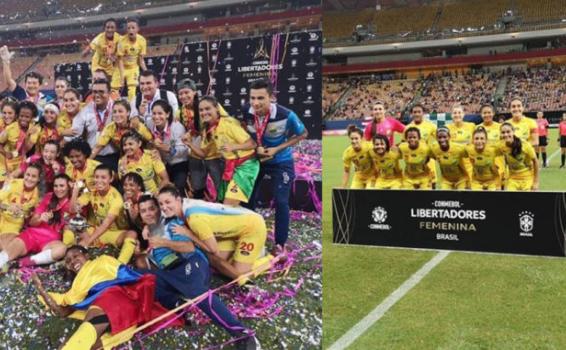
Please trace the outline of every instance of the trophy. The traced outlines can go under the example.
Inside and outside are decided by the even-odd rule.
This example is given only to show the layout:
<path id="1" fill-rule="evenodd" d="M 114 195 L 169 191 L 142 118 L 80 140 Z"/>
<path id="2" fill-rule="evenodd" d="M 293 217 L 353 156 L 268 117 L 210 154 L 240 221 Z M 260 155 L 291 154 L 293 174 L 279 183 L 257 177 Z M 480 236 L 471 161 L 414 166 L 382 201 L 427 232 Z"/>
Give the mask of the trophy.
<path id="1" fill-rule="evenodd" d="M 88 221 L 78 213 L 68 221 L 68 226 L 71 231 L 77 236 L 84 232 L 90 225 L 86 222 Z"/>

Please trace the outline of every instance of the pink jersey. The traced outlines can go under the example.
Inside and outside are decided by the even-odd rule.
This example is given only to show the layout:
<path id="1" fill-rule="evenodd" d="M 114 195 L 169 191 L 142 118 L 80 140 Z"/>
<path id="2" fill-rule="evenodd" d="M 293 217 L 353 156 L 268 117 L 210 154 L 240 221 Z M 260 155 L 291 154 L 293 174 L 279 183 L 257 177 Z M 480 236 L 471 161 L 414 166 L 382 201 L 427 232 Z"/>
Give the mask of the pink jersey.
<path id="1" fill-rule="evenodd" d="M 566 136 L 566 121 L 561 121 L 563 122 L 560 122 L 559 126 L 560 136 Z"/>
<path id="2" fill-rule="evenodd" d="M 538 136 L 547 136 L 548 134 L 548 126 L 549 124 L 547 120 L 543 118 L 539 119 L 537 118 L 536 120 L 538 128 Z"/>
<path id="3" fill-rule="evenodd" d="M 52 212 L 60 212 L 59 220 L 50 224 L 42 221 L 39 225 L 35 226 L 35 228 L 39 228 L 49 230 L 60 234 L 65 225 L 64 217 L 65 213 L 69 213 L 70 209 L 70 200 L 67 198 L 60 200 L 60 201 L 56 208 L 53 209 Z M 34 214 L 40 215 L 48 210 L 49 203 L 54 193 L 52 192 L 46 194 L 42 201 L 38 205 L 35 209 Z"/>
<path id="4" fill-rule="evenodd" d="M 382 121 L 376 125 L 373 119 L 366 127 L 364 131 L 364 137 L 367 141 L 371 141 L 373 136 L 377 134 L 385 135 L 388 139 L 391 146 L 394 144 L 394 132 L 400 133 L 404 133 L 405 126 L 401 122 L 394 118 L 387 117 Z"/>

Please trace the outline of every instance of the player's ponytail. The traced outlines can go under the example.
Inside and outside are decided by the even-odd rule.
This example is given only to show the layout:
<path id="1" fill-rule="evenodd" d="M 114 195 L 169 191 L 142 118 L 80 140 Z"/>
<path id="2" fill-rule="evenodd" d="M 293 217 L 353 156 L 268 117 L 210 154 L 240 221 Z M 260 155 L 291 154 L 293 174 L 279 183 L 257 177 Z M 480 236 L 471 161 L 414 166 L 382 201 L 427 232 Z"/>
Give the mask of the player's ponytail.
<path id="1" fill-rule="evenodd" d="M 513 141 L 511 145 L 511 153 L 514 158 L 518 158 L 516 157 L 521 154 L 522 150 L 522 143 L 521 139 L 514 135 L 513 137 Z"/>
<path id="2" fill-rule="evenodd" d="M 515 158 L 521 154 L 522 150 L 522 141 L 515 135 L 513 135 L 513 140 L 510 146 L 511 150 L 511 155 Z M 509 129 L 514 130 L 513 126 L 508 122 L 504 122 L 501 126 L 501 128 L 506 127 L 511 128 Z"/>

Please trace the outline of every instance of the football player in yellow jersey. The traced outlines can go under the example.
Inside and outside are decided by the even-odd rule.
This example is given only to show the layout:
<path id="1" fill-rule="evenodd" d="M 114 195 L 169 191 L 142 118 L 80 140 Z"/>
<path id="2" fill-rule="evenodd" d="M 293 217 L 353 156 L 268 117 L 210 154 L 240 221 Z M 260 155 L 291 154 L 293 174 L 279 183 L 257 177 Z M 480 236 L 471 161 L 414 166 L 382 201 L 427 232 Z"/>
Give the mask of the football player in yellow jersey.
<path id="1" fill-rule="evenodd" d="M 71 208 L 74 210 L 88 206 L 90 207 L 88 221 L 91 226 L 88 231 L 81 234 L 79 244 L 86 247 L 96 244 L 110 244 L 116 247 L 122 247 L 118 260 L 127 263 L 133 255 L 137 242 L 137 232 L 128 229 L 123 212 L 124 203 L 121 195 L 111 184 L 114 178 L 114 173 L 108 166 L 101 164 L 96 167 L 94 174 L 95 187 L 93 191 L 87 191 L 79 196 L 80 186 L 74 186 L 71 201 Z"/>
<path id="2" fill-rule="evenodd" d="M 469 189 L 469 176 L 464 166 L 463 160 L 466 158 L 465 146 L 455 143 L 450 140 L 450 133 L 447 127 L 439 127 L 436 132 L 437 138 L 437 142 L 431 146 L 431 156 L 435 158 L 439 165 L 441 173 L 441 178 L 442 182 L 440 188 L 444 190 L 463 189 Z"/>
<path id="3" fill-rule="evenodd" d="M 65 136 L 70 137 L 74 136 L 78 136 L 77 131 L 72 130 L 72 122 L 74 118 L 80 111 L 83 106 L 81 102 L 81 96 L 77 89 L 69 88 L 64 92 L 63 97 L 63 108 L 61 112 L 57 118 L 56 125 L 58 134 L 63 137 Z M 64 142 L 64 138 L 63 140 L 60 142 Z"/>
<path id="4" fill-rule="evenodd" d="M 419 131 L 421 135 L 421 139 L 427 143 L 429 147 L 437 141 L 435 137 L 437 128 L 436 124 L 428 120 L 426 120 L 424 116 L 425 112 L 424 106 L 420 104 L 415 104 L 411 109 L 411 117 L 412 121 L 406 127 L 416 127 Z M 436 161 L 431 158 L 428 164 L 429 169 L 433 188 L 436 188 Z"/>
<path id="5" fill-rule="evenodd" d="M 107 73 L 109 77 L 112 77 L 115 72 L 115 64 L 117 59 L 116 54 L 118 43 L 121 37 L 116 31 L 117 27 L 117 23 L 115 19 L 111 18 L 105 21 L 103 25 L 104 31 L 96 36 L 82 52 L 83 57 L 85 57 L 92 52 L 94 52 L 91 64 L 91 71 L 93 76 L 96 70 L 102 69 Z"/>
<path id="6" fill-rule="evenodd" d="M 149 129 L 136 118 L 129 119 L 131 108 L 130 104 L 126 99 L 121 99 L 114 102 L 112 110 L 112 117 L 113 121 L 109 124 L 105 126 L 98 138 L 97 143 L 91 154 L 90 158 L 95 159 L 99 152 L 110 143 L 118 150 L 120 147 L 122 137 L 128 130 L 135 130 L 142 137 L 145 142 L 151 141 L 153 137 Z"/>
<path id="7" fill-rule="evenodd" d="M 169 183 L 169 177 L 164 164 L 159 158 L 154 156 L 148 152 L 144 151 L 142 147 L 142 137 L 135 130 L 129 130 L 121 137 L 121 148 L 123 156 L 120 159 L 118 165 L 118 174 L 120 179 L 129 172 L 137 173 L 143 178 L 145 189 L 153 194 L 157 194 L 158 189 Z"/>
<path id="8" fill-rule="evenodd" d="M 16 101 L 12 100 L 4 100 L 1 105 L 1 109 L 0 130 L 0 134 L 11 124 L 16 120 L 17 107 L 18 105 Z M 0 150 L 0 187 L 3 182 L 8 174 L 6 167 L 6 160 L 4 155 Z"/>
<path id="9" fill-rule="evenodd" d="M 399 162 L 401 158 L 399 151 L 396 147 L 391 147 L 387 136 L 379 134 L 374 136 L 373 143 L 373 148 L 370 152 L 370 155 L 377 173 L 373 188 L 378 189 L 402 189 L 402 173 Z"/>
<path id="10" fill-rule="evenodd" d="M 119 74 L 112 77 L 112 89 L 119 89 L 123 84 L 125 78 L 128 91 L 128 100 L 132 100 L 135 98 L 140 70 L 145 71 L 147 69 L 144 58 L 147 53 L 147 46 L 146 39 L 142 36 L 138 34 L 139 30 L 139 22 L 132 18 L 127 20 L 127 34 L 121 38 L 118 44 L 117 54 L 118 60 Z"/>
<path id="11" fill-rule="evenodd" d="M 90 191 L 94 191 L 95 187 L 94 182 L 94 170 L 101 163 L 95 160 L 89 159 L 91 152 L 90 145 L 85 141 L 79 138 L 77 138 L 65 144 L 62 152 L 67 160 L 65 167 L 65 172 L 78 187 L 82 188 L 86 188 Z"/>
<path id="12" fill-rule="evenodd" d="M 488 133 L 483 126 L 479 126 L 473 133 L 473 144 L 466 146 L 467 155 L 472 164 L 473 170 L 471 178 L 471 190 L 497 190 L 501 188 L 500 179 L 500 173 L 498 161 L 496 160 L 501 158 L 501 152 L 498 147 L 499 142 L 496 144 L 489 144 L 488 138 Z"/>
<path id="13" fill-rule="evenodd" d="M 0 192 L 0 202 L 1 206 L 0 217 L 0 250 L 4 250 L 9 242 L 19 234 L 23 227 L 26 218 L 32 213 L 32 209 L 36 206 L 39 201 L 39 193 L 38 186 L 41 176 L 41 165 L 37 164 L 30 164 L 26 170 L 23 179 L 13 179 L 7 182 Z"/>
<path id="14" fill-rule="evenodd" d="M 432 183 L 428 164 L 431 154 L 430 148 L 427 143 L 421 140 L 420 131 L 415 127 L 410 127 L 405 130 L 405 138 L 407 141 L 400 144 L 398 148 L 405 163 L 403 183 L 403 188 L 408 189 L 432 189 Z"/>
<path id="15" fill-rule="evenodd" d="M 228 277 L 235 278 L 252 270 L 258 271 L 269 266 L 269 261 L 273 258 L 272 254 L 260 257 L 266 242 L 267 230 L 263 216 L 246 208 L 228 206 L 223 204 L 207 202 L 201 200 L 187 199 L 183 200 L 175 186 L 166 186 L 160 190 L 158 198 L 160 208 L 166 218 L 178 217 L 184 219 L 191 232 L 177 231 L 182 234 L 187 233 L 191 239 L 207 252 L 212 264 Z M 224 263 L 217 263 L 221 259 Z"/>
<path id="16" fill-rule="evenodd" d="M 501 139 L 500 132 L 501 124 L 494 121 L 495 112 L 493 106 L 489 105 L 483 105 L 480 109 L 480 114 L 483 121 L 480 125 L 476 127 L 476 131 L 480 126 L 484 129 L 487 139 L 486 141 L 489 146 L 495 147 L 499 144 Z M 505 159 L 502 155 L 495 157 L 495 164 L 496 164 L 499 176 L 499 188 L 503 188 L 503 184 L 508 172 L 506 169 Z"/>
<path id="17" fill-rule="evenodd" d="M 509 169 L 509 176 L 505 188 L 510 191 L 524 191 L 537 190 L 539 185 L 539 166 L 534 147 L 527 141 L 523 141 L 514 134 L 514 127 L 510 123 L 504 122 L 501 127 L 502 142 L 499 147 L 504 156 Z"/>
<path id="18" fill-rule="evenodd" d="M 199 106 L 199 114 L 203 121 L 202 139 L 200 147 L 190 142 L 188 138 L 183 139 L 185 143 L 198 157 L 205 158 L 209 155 L 209 150 L 214 146 L 221 154 L 225 161 L 224 171 L 222 176 L 222 180 L 218 189 L 218 200 L 226 204 L 237 206 L 242 202 L 247 203 L 252 193 L 259 171 L 259 162 L 256 156 L 256 143 L 242 126 L 237 119 L 227 116 L 223 116 L 221 112 L 222 108 L 214 96 L 205 96 L 200 99 Z"/>
<path id="19" fill-rule="evenodd" d="M 0 153 L 4 154 L 6 174 L 11 173 L 17 169 L 24 159 L 27 152 L 36 144 L 39 137 L 40 128 L 34 126 L 33 120 L 37 117 L 38 110 L 35 104 L 29 101 L 21 101 L 17 108 L 17 121 L 10 124 L 6 128 L 0 135 Z M 0 182 L 6 179 L 0 178 Z"/>
<path id="20" fill-rule="evenodd" d="M 523 141 L 530 142 L 532 146 L 538 146 L 538 126 L 535 120 L 527 117 L 523 115 L 524 109 L 522 101 L 517 98 L 513 98 L 510 103 L 510 110 L 512 117 L 508 122 L 514 129 L 514 135 Z"/>
<path id="21" fill-rule="evenodd" d="M 372 147 L 371 143 L 363 141 L 363 131 L 354 125 L 350 125 L 347 132 L 351 142 L 351 145 L 347 147 L 343 154 L 343 159 L 344 169 L 342 181 L 342 187 L 346 188 L 350 177 L 350 172 L 351 164 L 354 163 L 354 174 L 350 188 L 356 189 L 371 188 L 373 184 L 375 173 L 372 160 L 369 153 Z"/>
<path id="22" fill-rule="evenodd" d="M 447 124 L 451 137 L 451 141 L 465 146 L 471 143 L 472 137 L 473 132 L 475 128 L 475 123 L 465 122 L 464 119 L 464 111 L 463 107 L 459 105 L 455 105 L 452 109 L 452 123 Z M 472 166 L 469 159 L 464 159 L 463 162 L 468 174 L 471 175 L 472 171 Z"/>

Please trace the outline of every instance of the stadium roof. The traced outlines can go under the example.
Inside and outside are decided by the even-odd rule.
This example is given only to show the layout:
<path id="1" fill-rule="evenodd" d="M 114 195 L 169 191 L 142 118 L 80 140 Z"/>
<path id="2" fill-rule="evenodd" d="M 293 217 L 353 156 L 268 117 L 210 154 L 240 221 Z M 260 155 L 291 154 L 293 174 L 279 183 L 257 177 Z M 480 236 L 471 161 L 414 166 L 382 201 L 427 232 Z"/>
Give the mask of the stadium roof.
<path id="1" fill-rule="evenodd" d="M 207 0 L 205 1 L 197 1 L 188 3 L 158 7 L 153 7 L 150 9 L 143 9 L 113 13 L 111 17 L 122 18 L 146 16 L 161 16 L 173 14 L 179 14 L 179 12 L 196 12 L 208 9 L 242 4 L 242 0 Z M 12 30 L 32 29 L 36 30 L 41 29 L 52 29 L 58 27 L 63 27 L 75 24 L 85 24 L 100 23 L 111 16 L 108 14 L 90 16 L 67 18 L 34 22 L 0 25 L 0 31 L 4 32 L 8 32 Z M 261 0 L 247 0 L 248 3 L 253 3 L 263 1 Z"/>
<path id="2" fill-rule="evenodd" d="M 427 40 L 407 42 L 353 46 L 337 47 L 328 47 L 323 49 L 323 56 L 357 55 L 390 53 L 416 51 L 434 48 L 442 48 L 462 46 L 471 46 L 487 44 L 520 42 L 529 39 L 536 39 L 561 36 L 566 34 L 566 28 L 524 32 L 519 32 L 478 36 L 446 39 L 432 40 Z"/>

